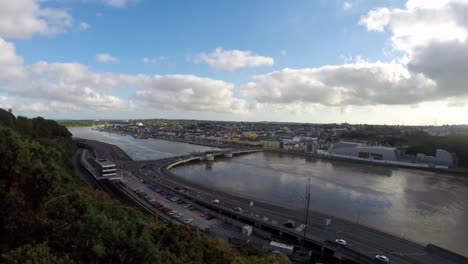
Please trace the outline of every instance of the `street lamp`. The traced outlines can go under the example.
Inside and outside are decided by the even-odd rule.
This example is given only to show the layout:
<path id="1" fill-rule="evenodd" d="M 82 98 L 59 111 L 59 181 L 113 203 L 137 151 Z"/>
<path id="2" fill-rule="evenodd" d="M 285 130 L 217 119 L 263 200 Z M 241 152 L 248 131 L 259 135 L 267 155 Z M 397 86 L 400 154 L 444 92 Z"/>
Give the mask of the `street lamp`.
<path id="1" fill-rule="evenodd" d="M 310 202 L 310 177 L 308 177 L 308 182 L 306 188 L 306 193 L 305 200 L 306 198 L 305 205 L 305 210 L 304 214 L 305 220 L 305 224 L 303 236 L 303 240 L 305 241 L 306 235 L 307 226 L 308 222 L 308 218 Z"/>

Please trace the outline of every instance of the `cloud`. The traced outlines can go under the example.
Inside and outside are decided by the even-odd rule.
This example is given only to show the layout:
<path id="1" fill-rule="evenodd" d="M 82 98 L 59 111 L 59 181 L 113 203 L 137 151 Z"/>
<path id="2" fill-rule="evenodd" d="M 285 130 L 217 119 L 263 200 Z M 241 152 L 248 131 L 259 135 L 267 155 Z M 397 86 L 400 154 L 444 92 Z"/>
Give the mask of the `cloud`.
<path id="1" fill-rule="evenodd" d="M 221 48 L 216 48 L 213 52 L 209 53 L 200 53 L 195 56 L 194 63 L 204 63 L 217 70 L 228 71 L 233 71 L 241 68 L 254 67 L 266 66 L 270 66 L 274 64 L 274 59 L 270 57 L 266 57 L 255 54 L 251 51 L 233 50 L 225 50 Z"/>
<path id="2" fill-rule="evenodd" d="M 107 4 L 109 6 L 119 8 L 124 7 L 129 4 L 137 2 L 139 0 L 103 0 L 105 4 Z"/>
<path id="3" fill-rule="evenodd" d="M 143 63 L 146 64 L 156 64 L 164 62 L 167 59 L 163 56 L 159 56 L 159 57 L 152 58 L 148 57 L 144 57 L 142 60 Z"/>
<path id="4" fill-rule="evenodd" d="M 90 28 L 90 24 L 89 24 L 85 22 L 81 22 L 79 25 L 79 29 L 84 30 L 86 30 Z"/>
<path id="5" fill-rule="evenodd" d="M 397 63 L 371 62 L 360 61 L 355 63 L 336 66 L 326 66 L 318 68 L 296 69 L 286 69 L 254 77 L 252 82 L 245 85 L 242 89 L 243 95 L 252 97 L 260 103 L 280 103 L 287 104 L 301 102 L 333 106 L 390 104 L 410 104 L 419 102 L 428 98 L 438 98 L 445 95 L 436 89 L 434 82 L 420 75 L 411 75 L 403 65 Z"/>
<path id="6" fill-rule="evenodd" d="M 36 0 L 16 0 L 12 1 L 0 1 L 0 37 L 17 38 L 25 39 L 29 38 L 35 34 L 48 35 L 59 33 L 64 31 L 73 24 L 73 19 L 67 10 L 55 8 L 43 8 L 40 4 L 44 1 Z"/>
<path id="7" fill-rule="evenodd" d="M 105 53 L 101 53 L 96 55 L 96 59 L 98 62 L 105 63 L 115 62 L 119 62 L 119 59 L 110 55 L 110 54 Z"/>
<path id="8" fill-rule="evenodd" d="M 348 2 L 344 2 L 343 4 L 343 8 L 344 10 L 348 10 L 352 8 L 352 3 Z"/>
<path id="9" fill-rule="evenodd" d="M 0 103 L 13 108 L 26 110 L 27 108 L 20 108 L 21 102 L 25 103 L 30 100 L 38 104 L 27 103 L 36 110 L 53 111 L 80 111 L 84 110 L 105 111 L 133 111 L 139 109 L 158 109 L 180 111 L 207 111 L 223 113 L 241 113 L 245 111 L 245 102 L 240 99 L 234 98 L 232 90 L 234 86 L 232 83 L 189 75 L 135 75 L 119 74 L 108 72 L 93 72 L 87 66 L 77 63 L 51 63 L 42 61 L 29 65 L 24 65 L 21 57 L 16 54 L 14 45 L 0 38 L 0 69 L 7 69 L 0 72 L 0 91 L 9 94 Z M 119 88 L 131 89 L 133 95 L 128 98 L 119 97 L 114 94 Z M 12 96 L 22 100 L 12 100 Z M 28 111 L 34 111 L 31 107 Z"/>
<path id="10" fill-rule="evenodd" d="M 252 81 L 242 86 L 242 95 L 248 96 L 261 103 L 284 104 L 309 103 L 340 107 L 353 105 L 362 106 L 385 105 L 412 105 L 433 101 L 450 101 L 468 96 L 468 74 L 468 20 L 466 16 L 468 12 L 468 0 L 451 0 L 421 1 L 409 0 L 403 9 L 378 8 L 371 11 L 360 19 L 360 24 L 365 26 L 369 31 L 390 32 L 392 49 L 403 54 L 401 58 L 388 62 L 369 62 L 359 58 L 356 62 L 347 62 L 342 65 L 332 65 L 314 68 L 298 69 L 287 69 L 253 77 Z"/>
<path id="11" fill-rule="evenodd" d="M 167 110 L 204 111 L 209 111 L 225 113 L 236 112 L 244 112 L 246 106 L 244 101 L 233 97 L 232 89 L 235 85 L 222 81 L 199 77 L 192 75 L 175 75 L 157 76 L 137 76 L 128 81 L 128 85 L 144 88 L 137 92 L 135 98 L 144 102 L 150 107 L 161 108 Z"/>

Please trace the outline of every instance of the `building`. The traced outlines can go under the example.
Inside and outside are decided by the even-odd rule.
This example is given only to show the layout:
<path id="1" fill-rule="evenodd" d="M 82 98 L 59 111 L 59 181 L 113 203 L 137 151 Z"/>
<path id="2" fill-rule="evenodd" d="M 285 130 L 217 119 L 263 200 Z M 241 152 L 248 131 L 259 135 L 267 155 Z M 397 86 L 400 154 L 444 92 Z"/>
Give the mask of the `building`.
<path id="1" fill-rule="evenodd" d="M 397 148 L 392 147 L 374 146 L 367 146 L 360 143 L 348 142 L 339 142 L 334 144 L 333 148 L 330 148 L 329 153 L 332 154 L 341 155 L 350 157 L 366 159 L 373 160 L 377 160 L 398 161 L 398 152 Z"/>
<path id="2" fill-rule="evenodd" d="M 113 180 L 118 179 L 120 179 L 117 174 L 116 169 L 116 164 L 106 159 L 92 159 L 94 167 L 96 168 L 98 174 L 97 177 L 98 180 L 105 179 Z"/>
<path id="3" fill-rule="evenodd" d="M 263 147 L 267 149 L 280 149 L 280 142 L 278 141 L 270 140 L 267 140 L 263 141 Z"/>

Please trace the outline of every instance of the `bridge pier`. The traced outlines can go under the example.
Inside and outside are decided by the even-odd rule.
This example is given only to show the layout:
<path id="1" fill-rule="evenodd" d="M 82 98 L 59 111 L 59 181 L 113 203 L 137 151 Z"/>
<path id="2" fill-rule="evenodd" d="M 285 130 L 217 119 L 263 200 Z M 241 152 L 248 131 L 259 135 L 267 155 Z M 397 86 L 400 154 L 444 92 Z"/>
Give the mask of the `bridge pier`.
<path id="1" fill-rule="evenodd" d="M 227 152 L 222 155 L 226 158 L 232 158 L 233 157 L 233 153 L 231 152 Z"/>
<path id="2" fill-rule="evenodd" d="M 214 161 L 214 155 L 212 153 L 208 153 L 206 154 L 205 155 L 205 160 L 210 161 Z"/>

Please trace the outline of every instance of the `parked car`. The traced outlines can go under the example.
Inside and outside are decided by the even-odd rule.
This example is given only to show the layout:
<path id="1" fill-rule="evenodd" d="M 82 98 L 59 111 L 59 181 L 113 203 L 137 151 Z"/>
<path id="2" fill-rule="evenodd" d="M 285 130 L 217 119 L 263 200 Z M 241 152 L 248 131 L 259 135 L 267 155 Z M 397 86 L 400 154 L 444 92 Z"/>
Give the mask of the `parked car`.
<path id="1" fill-rule="evenodd" d="M 243 212 L 242 208 L 238 207 L 234 207 L 233 210 L 237 212 L 242 213 Z"/>
<path id="2" fill-rule="evenodd" d="M 174 210 L 170 212 L 169 211 L 169 215 L 174 215 L 178 213 L 178 212 Z"/>
<path id="3" fill-rule="evenodd" d="M 220 202 L 218 199 L 214 199 L 210 202 L 217 204 L 221 203 Z"/>
<path id="4" fill-rule="evenodd" d="M 180 218 L 184 215 L 182 213 L 179 213 L 174 216 L 177 220 L 178 219 Z"/>
<path id="5" fill-rule="evenodd" d="M 189 219 L 185 219 L 184 222 L 185 224 L 189 224 L 194 220 L 191 218 L 187 218 Z"/>
<path id="6" fill-rule="evenodd" d="M 182 207 L 186 208 L 189 208 L 191 205 L 187 203 L 188 204 L 186 204 Z"/>
<path id="7" fill-rule="evenodd" d="M 296 228 L 295 230 L 299 232 L 302 232 L 304 230 L 305 226 L 305 224 L 301 224 L 297 227 Z"/>
<path id="8" fill-rule="evenodd" d="M 207 215 L 206 219 L 209 220 L 213 219 L 215 217 L 211 215 Z"/>
<path id="9" fill-rule="evenodd" d="M 286 221 L 288 222 L 283 223 L 283 226 L 289 228 L 294 228 L 294 223 L 295 225 L 294 221 L 290 220 Z"/>
<path id="10" fill-rule="evenodd" d="M 205 211 L 201 213 L 201 217 L 207 217 L 208 216 L 208 212 Z"/>

